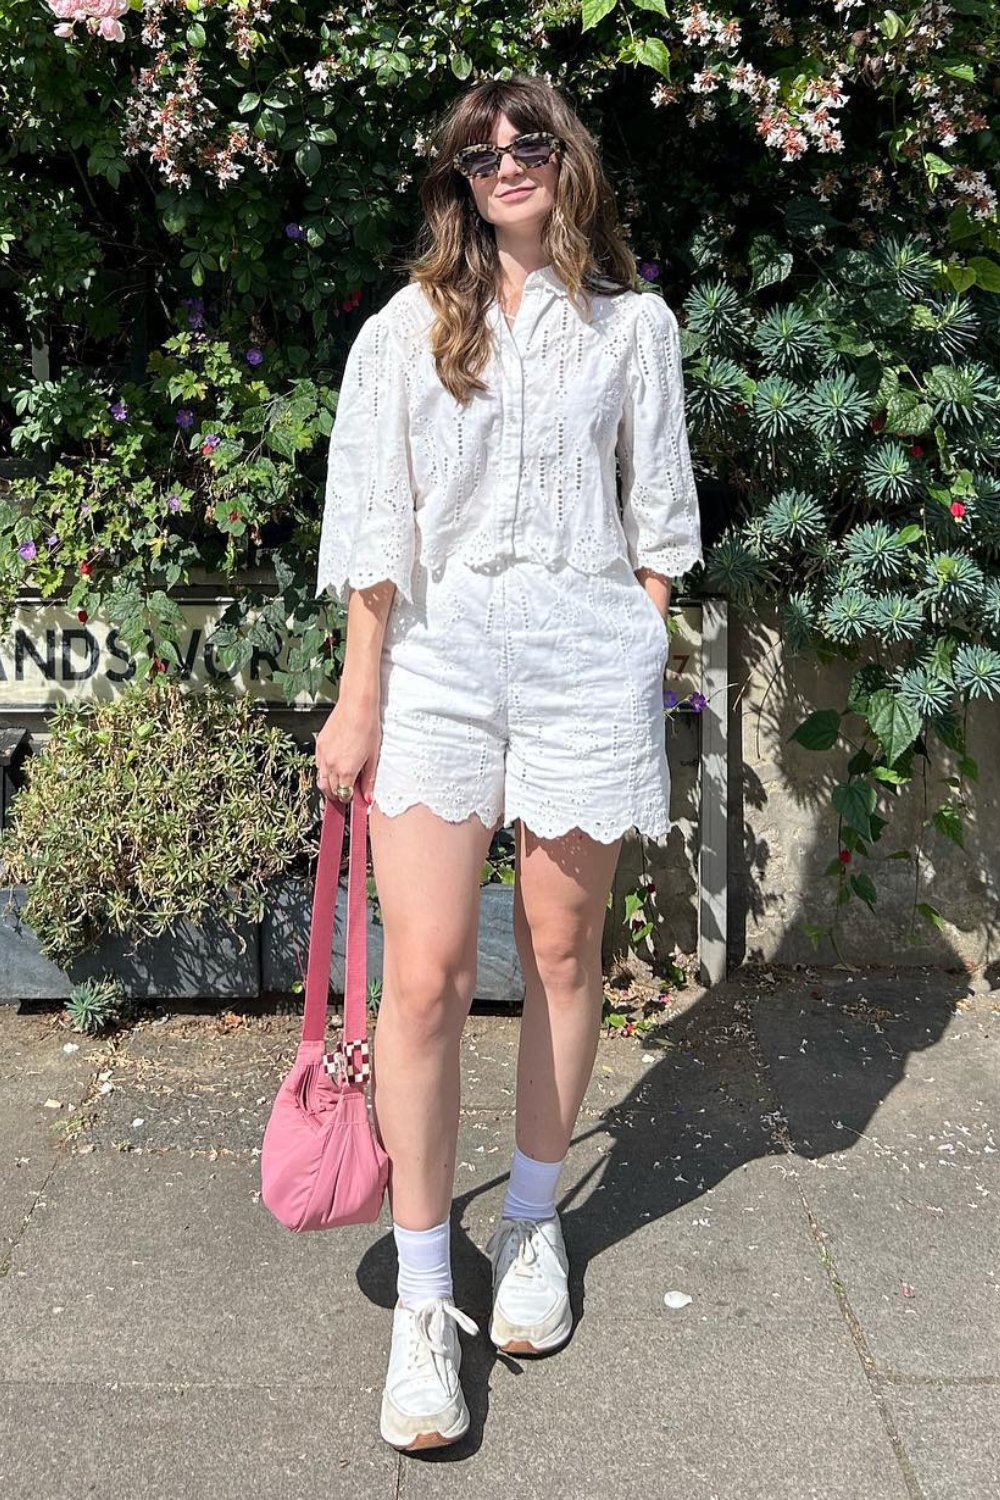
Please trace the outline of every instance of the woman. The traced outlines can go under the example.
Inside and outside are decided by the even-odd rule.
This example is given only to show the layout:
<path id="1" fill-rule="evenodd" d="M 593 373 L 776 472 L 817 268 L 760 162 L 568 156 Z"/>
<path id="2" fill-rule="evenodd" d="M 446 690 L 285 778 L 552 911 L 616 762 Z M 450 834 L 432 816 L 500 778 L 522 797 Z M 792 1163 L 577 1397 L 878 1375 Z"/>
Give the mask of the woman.
<path id="1" fill-rule="evenodd" d="M 688 449 L 677 320 L 659 295 L 641 295 L 592 137 L 561 96 L 537 77 L 479 84 L 458 97 L 439 128 L 422 190 L 422 252 L 406 266 L 413 279 L 363 324 L 349 352 L 331 443 L 318 581 L 347 606 L 347 641 L 338 701 L 315 745 L 320 791 L 350 800 L 358 776 L 369 807 L 372 858 L 385 932 L 383 992 L 376 1028 L 373 1112 L 391 1164 L 389 1197 L 398 1256 L 397 1295 L 380 1427 L 386 1442 L 404 1450 L 455 1442 L 468 1428 L 458 1328 L 480 1330 L 454 1303 L 449 1232 L 459 1114 L 459 1046 L 476 979 L 480 872 L 498 826 L 516 825 L 515 935 L 525 982 L 516 1099 L 516 1141 L 501 1219 L 487 1245 L 494 1276 L 490 1339 L 504 1351 L 545 1353 L 565 1343 L 571 1329 L 566 1252 L 555 1202 L 556 1186 L 597 1052 L 603 993 L 600 939 L 623 832 L 666 837 L 669 787 L 663 730 L 662 681 L 668 649 L 665 619 L 672 579 L 702 560 L 697 499 Z M 615 493 L 615 456 L 622 473 L 621 509 Z"/>

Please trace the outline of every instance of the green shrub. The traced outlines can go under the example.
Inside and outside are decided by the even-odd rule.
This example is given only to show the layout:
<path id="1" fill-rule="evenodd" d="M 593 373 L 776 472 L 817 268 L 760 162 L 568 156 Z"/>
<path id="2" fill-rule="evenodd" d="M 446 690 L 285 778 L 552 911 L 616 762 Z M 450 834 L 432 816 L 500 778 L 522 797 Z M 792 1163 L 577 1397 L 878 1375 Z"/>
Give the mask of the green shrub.
<path id="1" fill-rule="evenodd" d="M 170 931 L 180 918 L 262 919 L 268 882 L 301 861 L 313 821 L 314 761 L 246 698 L 231 698 L 215 687 L 194 696 L 163 677 L 146 687 L 131 686 L 116 700 L 78 706 L 61 704 L 53 713 L 49 742 L 27 765 L 27 783 L 18 794 L 0 845 L 7 881 L 28 887 L 23 913 L 46 956 L 63 966 L 111 930 L 136 940 Z"/>

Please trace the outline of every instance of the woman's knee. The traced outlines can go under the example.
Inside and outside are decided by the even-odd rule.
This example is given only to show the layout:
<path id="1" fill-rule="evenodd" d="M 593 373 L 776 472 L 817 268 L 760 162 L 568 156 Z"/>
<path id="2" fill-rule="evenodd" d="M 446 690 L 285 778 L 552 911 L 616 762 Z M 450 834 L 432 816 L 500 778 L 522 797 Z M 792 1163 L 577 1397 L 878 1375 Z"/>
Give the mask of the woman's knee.
<path id="1" fill-rule="evenodd" d="M 390 1002 L 397 1021 L 413 1034 L 414 1040 L 453 1039 L 461 1030 L 472 1003 L 476 974 L 466 963 L 443 956 L 435 957 L 423 952 L 408 961 L 403 959 L 396 963 L 386 958 L 383 1004 Z"/>

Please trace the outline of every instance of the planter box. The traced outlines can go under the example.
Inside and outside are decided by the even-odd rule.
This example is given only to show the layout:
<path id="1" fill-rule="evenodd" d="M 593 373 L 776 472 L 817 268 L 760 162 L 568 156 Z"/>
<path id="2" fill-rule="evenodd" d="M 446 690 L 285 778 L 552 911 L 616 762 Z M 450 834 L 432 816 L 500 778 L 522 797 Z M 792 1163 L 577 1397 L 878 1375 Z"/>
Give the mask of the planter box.
<path id="1" fill-rule="evenodd" d="M 235 932 L 221 921 L 210 920 L 201 926 L 182 918 L 173 931 L 135 946 L 122 936 L 108 936 L 64 970 L 41 954 L 34 931 L 20 917 L 28 892 L 26 886 L 0 888 L 0 1002 L 14 1002 L 24 999 L 68 999 L 73 986 L 87 979 L 111 976 L 119 978 L 129 998 L 158 999 L 248 999 L 259 995 L 260 956 L 258 926 L 252 922 L 242 922 Z"/>
<path id="2" fill-rule="evenodd" d="M 261 931 L 262 991 L 288 993 L 297 979 L 305 983 L 312 901 L 312 885 L 303 877 L 276 882 Z M 482 887 L 477 962 L 477 980 L 473 999 L 521 1003 L 524 997 L 524 985 L 513 933 L 513 886 L 491 884 Z M 345 878 L 338 888 L 330 987 L 336 995 L 343 996 L 347 892 Z M 367 913 L 367 980 L 383 979 L 384 928 L 374 920 L 370 904 Z"/>
<path id="3" fill-rule="evenodd" d="M 235 933 L 218 919 L 199 925 L 182 918 L 173 932 L 134 946 L 126 937 L 109 937 L 64 970 L 42 955 L 33 930 L 20 918 L 28 890 L 21 886 L 0 888 L 0 1002 L 68 999 L 74 985 L 90 978 L 117 976 L 130 998 L 156 1000 L 206 999 L 217 1000 L 256 999 L 263 994 L 291 994 L 295 981 L 306 976 L 312 900 L 312 882 L 302 878 L 275 881 L 261 925 L 243 921 Z M 524 987 L 513 935 L 513 886 L 490 885 L 482 888 L 476 1000 L 523 1002 Z M 338 888 L 330 987 L 335 996 L 343 996 L 346 884 Z M 382 977 L 383 931 L 368 908 L 368 980 Z"/>

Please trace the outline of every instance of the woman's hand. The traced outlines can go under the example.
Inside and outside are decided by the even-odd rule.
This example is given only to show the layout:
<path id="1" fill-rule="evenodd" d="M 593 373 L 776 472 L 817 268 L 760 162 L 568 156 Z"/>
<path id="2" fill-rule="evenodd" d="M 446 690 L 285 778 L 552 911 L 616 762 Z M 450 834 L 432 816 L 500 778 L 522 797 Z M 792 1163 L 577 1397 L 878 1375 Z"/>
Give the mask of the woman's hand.
<path id="1" fill-rule="evenodd" d="M 317 782 L 321 794 L 330 799 L 336 798 L 336 786 L 343 784 L 353 787 L 360 773 L 362 793 L 367 803 L 371 803 L 381 743 L 381 728 L 378 700 L 364 701 L 343 695 L 335 705 L 316 740 L 315 758 L 317 767 Z"/>

